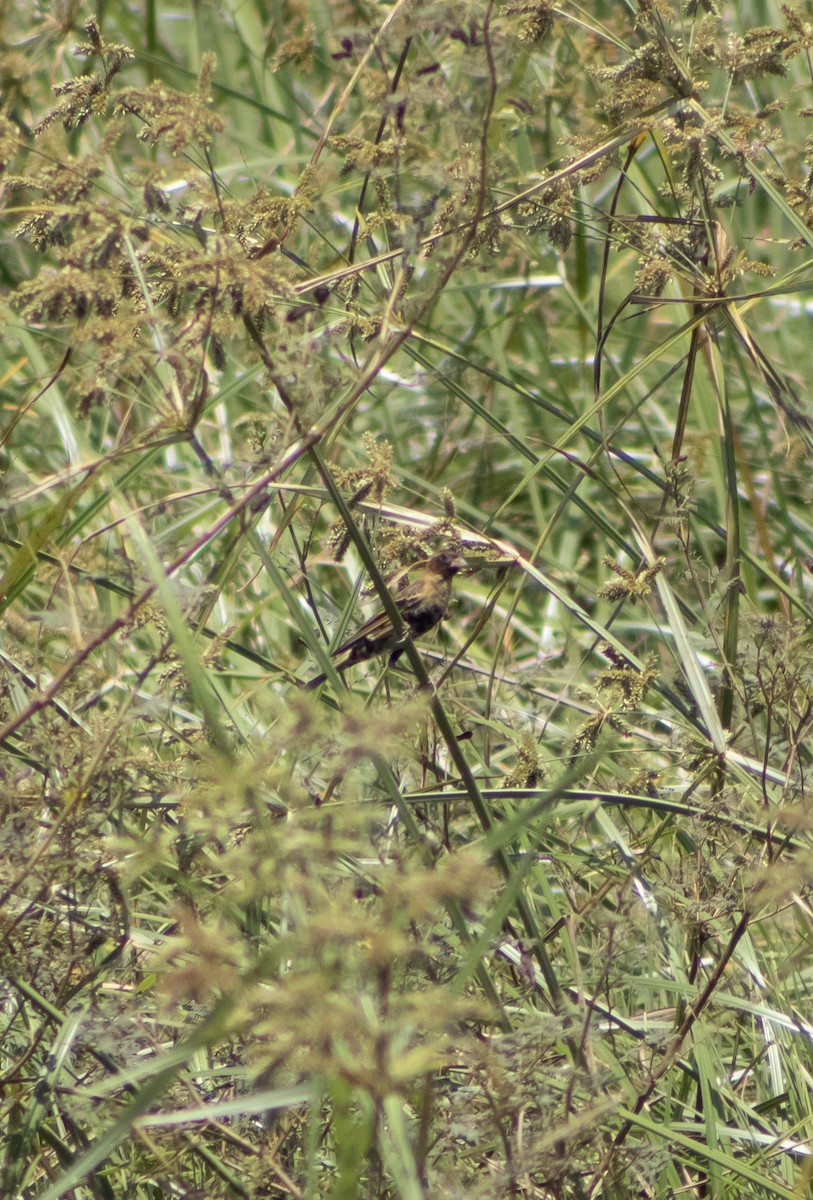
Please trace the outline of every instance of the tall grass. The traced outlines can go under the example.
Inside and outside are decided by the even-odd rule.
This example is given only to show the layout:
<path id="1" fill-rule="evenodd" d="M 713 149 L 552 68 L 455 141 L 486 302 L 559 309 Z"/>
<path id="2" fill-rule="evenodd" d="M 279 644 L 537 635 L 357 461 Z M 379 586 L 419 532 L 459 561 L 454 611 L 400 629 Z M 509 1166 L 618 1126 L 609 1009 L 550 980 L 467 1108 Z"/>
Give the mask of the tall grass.
<path id="1" fill-rule="evenodd" d="M 2 565 L 2 1098 L 4 1195 L 316 1197 L 804 1197 L 810 1188 L 810 728 L 813 709 L 808 291 L 811 277 L 810 22 L 789 7 L 607 4 L 553 8 L 542 2 L 165 5 L 18 7 L 2 16 Z M 371 606 L 392 605 L 403 573 L 445 543 L 468 560 L 439 634 L 337 677 L 329 655 Z M 330 681 L 314 692 L 300 685 L 325 670 Z"/>

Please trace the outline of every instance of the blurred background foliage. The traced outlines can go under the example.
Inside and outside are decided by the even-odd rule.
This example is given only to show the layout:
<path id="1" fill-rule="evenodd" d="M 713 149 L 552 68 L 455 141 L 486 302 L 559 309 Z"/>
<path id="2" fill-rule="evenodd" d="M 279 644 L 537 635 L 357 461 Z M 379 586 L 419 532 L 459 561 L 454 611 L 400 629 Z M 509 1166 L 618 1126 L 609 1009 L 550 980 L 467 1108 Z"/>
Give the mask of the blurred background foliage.
<path id="1" fill-rule="evenodd" d="M 808 5 L 650 2 L 555 6 L 535 0 L 58 3 L 20 3 L 0 15 L 1 356 L 0 693 L 3 1194 L 33 1196 L 555 1197 L 803 1197 L 810 1187 L 811 830 L 806 784 L 813 699 L 810 356 L 812 16 Z M 298 685 L 329 666 L 329 651 L 437 545 L 450 545 L 467 559 L 443 628 L 391 666 L 373 659 L 312 693 Z"/>

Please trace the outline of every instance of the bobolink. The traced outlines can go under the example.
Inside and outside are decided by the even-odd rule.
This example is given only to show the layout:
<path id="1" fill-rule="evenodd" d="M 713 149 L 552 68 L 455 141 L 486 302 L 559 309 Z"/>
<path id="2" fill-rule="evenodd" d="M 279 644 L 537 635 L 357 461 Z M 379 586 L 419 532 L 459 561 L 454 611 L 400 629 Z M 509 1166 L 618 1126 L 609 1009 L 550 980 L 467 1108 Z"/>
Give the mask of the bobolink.
<path id="1" fill-rule="evenodd" d="M 412 637 L 418 637 L 430 631 L 446 616 L 451 598 L 452 578 L 466 565 L 465 560 L 449 548 L 438 552 L 427 561 L 419 577 L 395 594 L 394 599 L 404 623 Z M 368 620 L 334 652 L 335 668 L 340 672 L 375 655 L 390 652 L 389 665 L 393 664 L 403 651 L 403 645 L 386 612 L 381 610 Z M 306 687 L 315 688 L 327 679 L 323 672 L 307 682 Z"/>

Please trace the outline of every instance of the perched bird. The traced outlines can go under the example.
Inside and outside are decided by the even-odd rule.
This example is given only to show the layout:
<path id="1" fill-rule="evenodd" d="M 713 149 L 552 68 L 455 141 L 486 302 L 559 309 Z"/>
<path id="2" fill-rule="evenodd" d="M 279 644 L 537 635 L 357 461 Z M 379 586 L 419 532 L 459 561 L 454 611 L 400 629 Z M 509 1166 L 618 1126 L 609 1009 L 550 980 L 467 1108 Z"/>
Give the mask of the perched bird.
<path id="1" fill-rule="evenodd" d="M 440 551 L 427 560 L 419 577 L 395 594 L 394 599 L 404 623 L 412 637 L 418 637 L 430 631 L 446 616 L 451 598 L 452 578 L 466 565 L 465 560 L 450 549 Z M 375 655 L 390 652 L 390 666 L 394 663 L 403 651 L 400 635 L 393 627 L 386 612 L 381 610 L 368 620 L 334 652 L 335 668 L 340 672 Z M 321 673 L 307 682 L 306 688 L 315 688 L 325 681 L 327 674 Z"/>

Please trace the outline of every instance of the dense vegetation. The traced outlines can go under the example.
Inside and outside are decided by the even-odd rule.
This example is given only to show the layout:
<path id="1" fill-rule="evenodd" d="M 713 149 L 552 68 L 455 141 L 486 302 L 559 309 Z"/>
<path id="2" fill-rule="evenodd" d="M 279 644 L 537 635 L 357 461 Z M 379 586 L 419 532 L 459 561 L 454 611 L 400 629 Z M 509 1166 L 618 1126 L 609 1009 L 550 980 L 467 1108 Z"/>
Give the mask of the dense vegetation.
<path id="1" fill-rule="evenodd" d="M 813 278 L 813 19 L 805 7 L 667 0 L 553 6 L 539 0 L 274 0 L 41 6 L 28 0 L 0 9 L 2 386 L 0 938 L 3 1195 L 33 1197 L 510 1197 L 806 1197 L 811 1166 L 811 817 L 813 442 L 808 294 Z M 337 674 L 329 656 L 373 607 L 392 609 L 414 566 L 444 545 L 467 560 L 440 632 Z"/>

